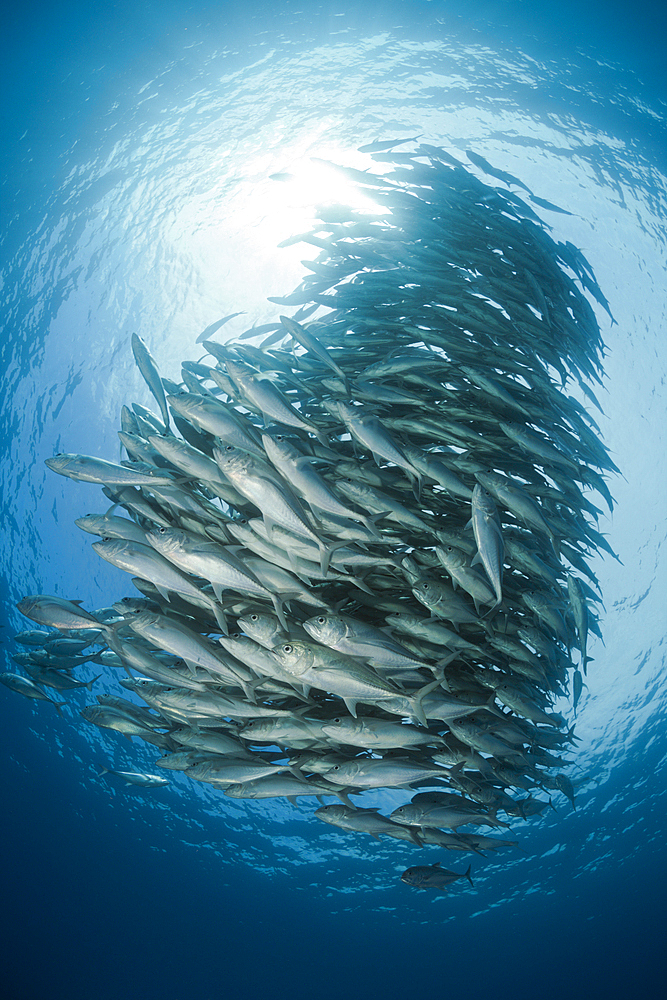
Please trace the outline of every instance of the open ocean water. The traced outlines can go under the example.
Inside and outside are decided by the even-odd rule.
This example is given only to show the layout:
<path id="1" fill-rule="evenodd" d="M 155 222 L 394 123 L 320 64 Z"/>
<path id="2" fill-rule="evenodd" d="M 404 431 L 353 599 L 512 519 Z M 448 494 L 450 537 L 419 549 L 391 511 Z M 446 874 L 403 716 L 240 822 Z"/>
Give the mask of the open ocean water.
<path id="1" fill-rule="evenodd" d="M 140 333 L 166 376 L 179 382 L 180 361 L 201 357 L 196 335 L 226 313 L 246 311 L 229 332 L 272 321 L 282 309 L 265 300 L 291 292 L 313 248 L 277 245 L 312 224 L 313 206 L 353 196 L 311 165 L 310 156 L 367 167 L 356 147 L 372 140 L 417 135 L 463 160 L 469 148 L 572 215 L 538 210 L 556 238 L 584 250 L 617 323 L 595 306 L 607 350 L 600 431 L 623 475 L 609 482 L 618 505 L 599 525 L 622 561 L 595 560 L 606 608 L 576 720 L 576 811 L 561 794 L 544 817 L 511 825 L 522 849 L 478 857 L 348 834 L 313 820 L 314 805 L 231 800 L 174 772 L 171 786 L 144 793 L 95 777 L 100 766 L 154 771 L 154 748 L 83 723 L 77 712 L 93 695 L 71 692 L 63 717 L 2 687 L 2 996 L 8 1000 L 154 1000 L 387 998 L 492 997 L 499 1000 L 656 996 L 664 989 L 666 952 L 667 674 L 665 670 L 667 474 L 666 139 L 665 11 L 660 5 L 492 2 L 288 3 L 102 3 L 7 4 L 2 13 L 1 268 L 2 670 L 11 670 L 12 634 L 28 626 L 14 607 L 24 594 L 53 593 L 96 609 L 132 591 L 123 573 L 97 559 L 73 519 L 105 505 L 98 488 L 53 476 L 43 459 L 63 450 L 118 460 L 119 407 L 133 400 L 153 404 L 131 356 L 130 334 Z M 398 880 L 407 866 L 436 862 L 463 872 L 471 858 L 475 886 L 459 881 L 445 893 L 418 892 Z M 300 182 L 282 185 L 269 177 L 293 172 Z"/>

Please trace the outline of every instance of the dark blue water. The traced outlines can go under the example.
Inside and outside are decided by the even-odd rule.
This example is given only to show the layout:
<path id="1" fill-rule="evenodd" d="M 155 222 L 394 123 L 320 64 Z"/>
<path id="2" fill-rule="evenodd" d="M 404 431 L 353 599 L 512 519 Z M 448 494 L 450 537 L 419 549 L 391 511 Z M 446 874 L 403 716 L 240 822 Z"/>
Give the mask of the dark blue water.
<path id="1" fill-rule="evenodd" d="M 348 835 L 312 820 L 312 806 L 231 801 L 174 774 L 173 785 L 144 794 L 96 778 L 99 765 L 154 770 L 152 749 L 84 725 L 77 712 L 92 696 L 72 693 L 63 718 L 2 688 L 3 873 L 2 994 L 10 998 L 251 998 L 454 996 L 510 998 L 615 997 L 659 993 L 664 980 L 666 768 L 665 393 L 666 17 L 661 6 L 500 3 L 303 3 L 23 4 L 2 13 L 2 409 L 2 622 L 7 670 L 12 633 L 26 626 L 13 606 L 25 593 L 50 592 L 99 608 L 131 591 L 122 574 L 96 558 L 72 520 L 104 505 L 96 487 L 64 481 L 44 468 L 43 459 L 61 450 L 118 458 L 119 407 L 132 399 L 152 405 L 131 357 L 129 334 L 140 332 L 168 377 L 177 379 L 181 359 L 199 357 L 195 336 L 219 316 L 245 309 L 242 328 L 276 318 L 267 296 L 285 294 L 299 281 L 312 247 L 276 248 L 288 235 L 308 229 L 314 205 L 345 197 L 328 176 L 309 173 L 311 155 L 365 166 L 354 149 L 370 139 L 417 134 L 460 157 L 470 148 L 524 180 L 536 194 L 572 211 L 572 216 L 545 214 L 555 237 L 583 247 L 618 322 L 598 316 L 608 348 L 602 434 L 624 476 L 612 484 L 618 507 L 601 527 L 624 562 L 596 562 L 607 609 L 577 720 L 577 811 L 560 795 L 543 820 L 512 825 L 524 851 L 472 858 L 475 889 L 458 882 L 444 895 L 416 892 L 397 879 L 405 866 L 436 861 L 444 852 Z M 268 177 L 277 171 L 301 172 L 298 187 L 277 187 Z M 454 854 L 442 863 L 465 870 Z"/>

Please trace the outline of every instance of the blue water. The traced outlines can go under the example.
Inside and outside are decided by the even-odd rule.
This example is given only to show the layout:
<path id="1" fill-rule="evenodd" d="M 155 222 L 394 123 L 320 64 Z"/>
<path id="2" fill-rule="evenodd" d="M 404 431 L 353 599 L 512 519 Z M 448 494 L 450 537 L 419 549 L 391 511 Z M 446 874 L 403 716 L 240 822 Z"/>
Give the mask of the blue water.
<path id="1" fill-rule="evenodd" d="M 26 626 L 13 606 L 25 593 L 55 593 L 97 608 L 131 592 L 124 575 L 97 559 L 73 519 L 105 507 L 98 489 L 55 477 L 42 462 L 58 450 L 118 459 L 119 407 L 134 400 L 153 405 L 129 351 L 130 332 L 142 335 L 166 376 L 178 380 L 181 359 L 200 357 L 195 337 L 228 312 L 246 310 L 233 332 L 274 319 L 280 309 L 265 300 L 294 288 L 314 247 L 277 248 L 287 236 L 308 230 L 315 205 L 345 198 L 327 175 L 308 172 L 311 155 L 365 167 L 355 147 L 373 139 L 418 134 L 461 158 L 471 148 L 573 215 L 542 212 L 555 237 L 584 249 L 618 323 L 597 314 L 608 349 L 601 430 L 622 475 L 611 484 L 618 506 L 601 527 L 624 563 L 602 558 L 594 566 L 605 596 L 604 644 L 597 641 L 577 720 L 577 811 L 560 795 L 542 820 L 512 825 L 524 851 L 472 858 L 474 889 L 462 881 L 442 895 L 413 891 L 397 878 L 407 865 L 436 862 L 464 871 L 457 855 L 345 834 L 311 819 L 312 806 L 230 801 L 175 774 L 173 784 L 148 796 L 95 778 L 99 765 L 154 770 L 154 751 L 84 724 L 76 711 L 93 696 L 71 693 L 63 721 L 48 705 L 34 705 L 2 687 L 3 996 L 10 998 L 213 1000 L 235 993 L 247 998 L 460 996 L 504 999 L 659 995 L 665 974 L 667 684 L 664 666 L 666 505 L 665 386 L 667 355 L 665 290 L 666 14 L 659 5 L 491 3 L 337 3 L 233 3 L 24 4 L 2 14 L 2 347 L 1 388 L 3 670 L 11 669 L 12 633 Z M 301 173 L 298 186 L 280 186 L 268 177 L 282 171 Z"/>

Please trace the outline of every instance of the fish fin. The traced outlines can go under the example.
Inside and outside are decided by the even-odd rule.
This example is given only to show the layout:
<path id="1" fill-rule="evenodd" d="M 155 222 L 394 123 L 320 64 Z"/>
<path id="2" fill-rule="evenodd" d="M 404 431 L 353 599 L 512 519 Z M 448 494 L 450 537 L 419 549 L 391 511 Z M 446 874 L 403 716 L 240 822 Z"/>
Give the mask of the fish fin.
<path id="1" fill-rule="evenodd" d="M 465 876 L 474 888 L 474 884 L 470 875 L 471 869 L 471 865 L 469 865 L 467 870 L 464 874 Z"/>
<path id="2" fill-rule="evenodd" d="M 294 463 L 294 467 L 300 472 L 303 468 L 317 463 L 321 464 L 322 462 L 329 464 L 329 460 L 318 456 L 308 455 L 304 455 L 297 458 Z"/>
<path id="3" fill-rule="evenodd" d="M 88 690 L 91 691 L 92 689 L 92 685 L 103 676 L 103 674 L 99 674 L 101 675 L 98 675 L 90 681 L 85 685 Z"/>
<path id="4" fill-rule="evenodd" d="M 356 519 L 372 534 L 376 537 L 381 537 L 380 533 L 377 529 L 375 522 L 391 513 L 388 511 L 383 511 L 378 514 L 372 515 L 358 515 Z M 365 548 L 364 544 L 357 542 L 361 547 Z"/>
<path id="5" fill-rule="evenodd" d="M 350 713 L 355 719 L 357 718 L 356 705 L 356 699 L 352 698 L 342 698 L 347 708 Z"/>
<path id="6" fill-rule="evenodd" d="M 224 609 L 216 604 L 213 606 L 213 610 L 216 621 L 225 637 L 228 633 L 228 627 L 225 614 Z"/>
<path id="7" fill-rule="evenodd" d="M 349 544 L 347 540 L 341 539 L 334 541 L 318 539 L 318 543 L 320 550 L 320 568 L 324 577 L 328 574 L 331 557 L 336 550 Z"/>
<path id="8" fill-rule="evenodd" d="M 421 704 L 421 699 L 417 696 L 416 696 L 410 700 L 413 716 L 423 727 L 427 728 L 428 724 L 423 708 Z M 438 685 L 441 683 L 438 680 Z"/>
<path id="9" fill-rule="evenodd" d="M 373 597 L 377 596 L 365 583 L 362 577 L 353 576 L 349 578 L 349 579 L 352 584 Z"/>
<path id="10" fill-rule="evenodd" d="M 265 677 L 260 677 L 250 681 L 244 681 L 240 680 L 239 683 L 243 690 L 249 702 L 253 704 L 257 704 L 256 689 L 269 679 Z"/>
<path id="11" fill-rule="evenodd" d="M 495 692 L 490 695 L 484 708 L 492 714 L 496 716 L 504 719 L 505 717 L 504 713 L 496 706 L 495 701 Z"/>
<path id="12" fill-rule="evenodd" d="M 100 765 L 101 769 L 97 775 L 98 778 L 102 776 L 107 773 L 110 773 L 109 769 L 105 767 L 101 766 Z"/>
<path id="13" fill-rule="evenodd" d="M 279 596 L 272 593 L 271 598 L 272 603 L 277 616 L 284 630 L 289 633 L 289 627 L 284 613 L 283 602 Z"/>

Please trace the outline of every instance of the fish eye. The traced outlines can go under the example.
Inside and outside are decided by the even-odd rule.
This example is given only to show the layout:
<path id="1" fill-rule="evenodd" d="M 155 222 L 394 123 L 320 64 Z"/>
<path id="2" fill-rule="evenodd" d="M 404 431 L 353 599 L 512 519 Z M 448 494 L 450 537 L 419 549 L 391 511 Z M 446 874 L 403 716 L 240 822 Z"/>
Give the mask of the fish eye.
<path id="1" fill-rule="evenodd" d="M 158 527 L 157 532 L 158 534 L 163 535 L 169 530 L 165 527 Z"/>
<path id="2" fill-rule="evenodd" d="M 234 446 L 233 446 L 229 444 L 225 446 L 225 450 L 229 452 L 234 450 Z"/>
<path id="3" fill-rule="evenodd" d="M 293 651 L 293 646 L 290 644 L 284 644 L 282 647 L 282 651 L 289 654 L 289 653 Z"/>
<path id="4" fill-rule="evenodd" d="M 256 614 L 252 614 L 248 617 L 250 617 L 250 620 L 254 622 L 259 620 L 259 616 Z"/>
<path id="5" fill-rule="evenodd" d="M 326 622 L 326 618 L 323 616 L 319 616 L 317 619 L 317 623 L 319 624 L 323 624 Z"/>
<path id="6" fill-rule="evenodd" d="M 232 632 L 234 633 L 229 633 L 229 638 L 233 640 L 241 638 L 241 633 L 239 632 Z"/>

